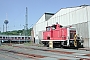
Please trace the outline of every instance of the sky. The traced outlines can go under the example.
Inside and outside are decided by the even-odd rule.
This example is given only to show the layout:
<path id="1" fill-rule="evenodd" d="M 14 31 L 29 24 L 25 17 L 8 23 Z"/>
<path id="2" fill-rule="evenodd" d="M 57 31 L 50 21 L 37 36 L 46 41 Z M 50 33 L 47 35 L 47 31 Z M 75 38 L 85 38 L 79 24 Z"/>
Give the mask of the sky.
<path id="1" fill-rule="evenodd" d="M 4 29 L 5 27 L 4 21 L 7 20 L 9 21 L 7 30 L 10 31 L 15 30 L 19 30 L 24 29 L 24 28 L 26 17 L 25 18 L 26 12 L 26 6 L 28 9 L 28 28 L 31 28 L 39 19 L 45 12 L 55 13 L 62 8 L 70 7 L 79 6 L 85 4 L 90 5 L 90 0 L 0 0 L 0 31 L 3 31 L 3 26 L 4 24 Z M 5 28 L 4 30 L 5 32 Z"/>

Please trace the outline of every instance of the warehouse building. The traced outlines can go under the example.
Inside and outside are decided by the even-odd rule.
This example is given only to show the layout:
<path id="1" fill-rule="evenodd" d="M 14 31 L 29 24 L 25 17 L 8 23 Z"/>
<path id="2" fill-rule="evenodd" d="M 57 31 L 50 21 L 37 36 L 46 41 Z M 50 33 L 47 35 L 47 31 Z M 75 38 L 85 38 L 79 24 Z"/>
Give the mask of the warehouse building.
<path id="1" fill-rule="evenodd" d="M 34 35 L 33 35 L 35 38 L 37 42 L 37 37 L 38 37 L 40 41 L 42 38 L 42 31 L 45 31 L 46 27 L 45 29 L 46 26 L 50 26 L 56 23 L 57 22 L 62 25 L 65 26 L 71 26 L 76 27 L 77 31 L 78 34 L 83 37 L 84 43 L 84 47 L 90 47 L 90 16 L 89 18 L 90 14 L 90 6 L 88 5 L 83 5 L 74 7 L 63 8 L 61 9 L 54 14 L 50 13 L 46 13 L 43 15 L 42 16 L 36 23 L 33 27 Z M 39 41 L 38 42 L 39 44 Z"/>

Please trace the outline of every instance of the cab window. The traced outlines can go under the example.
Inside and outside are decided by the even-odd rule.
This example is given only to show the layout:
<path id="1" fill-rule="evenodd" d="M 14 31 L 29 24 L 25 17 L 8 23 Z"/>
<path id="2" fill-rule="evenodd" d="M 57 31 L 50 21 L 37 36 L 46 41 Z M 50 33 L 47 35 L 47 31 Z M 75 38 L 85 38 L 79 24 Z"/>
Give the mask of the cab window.
<path id="1" fill-rule="evenodd" d="M 50 27 L 46 27 L 46 31 L 50 31 Z"/>
<path id="2" fill-rule="evenodd" d="M 56 29 L 56 25 L 53 25 L 52 28 L 52 30 Z"/>

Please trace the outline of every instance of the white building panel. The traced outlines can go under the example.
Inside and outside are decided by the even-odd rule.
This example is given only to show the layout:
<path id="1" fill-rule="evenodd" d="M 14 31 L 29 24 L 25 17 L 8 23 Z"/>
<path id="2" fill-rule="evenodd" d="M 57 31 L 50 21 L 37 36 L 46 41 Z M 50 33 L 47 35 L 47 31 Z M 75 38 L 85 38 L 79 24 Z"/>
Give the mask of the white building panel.
<path id="1" fill-rule="evenodd" d="M 41 28 L 40 29 L 39 31 L 45 31 L 47 26 L 47 22 L 42 23 L 39 27 Z M 41 26 L 42 27 L 40 27 L 40 26 Z"/>
<path id="2" fill-rule="evenodd" d="M 34 34 L 34 38 L 36 35 L 36 25 L 34 25 L 33 28 Z"/>
<path id="3" fill-rule="evenodd" d="M 58 17 L 59 19 L 58 23 L 60 24 L 61 22 L 61 17 L 60 16 Z"/>
<path id="4" fill-rule="evenodd" d="M 77 23 L 76 20 L 76 14 L 75 13 L 77 12 L 74 11 L 72 12 L 71 13 L 71 17 L 69 18 L 72 18 L 72 22 L 70 19 L 71 23 L 72 24 L 76 24 Z"/>
<path id="5" fill-rule="evenodd" d="M 86 10 L 88 21 L 90 21 L 90 6 L 87 6 Z"/>
<path id="6" fill-rule="evenodd" d="M 57 17 L 56 15 L 55 19 L 55 23 L 53 24 L 56 24 L 57 20 L 58 15 Z"/>
<path id="7" fill-rule="evenodd" d="M 59 20 L 60 20 L 58 15 L 57 17 L 57 21 L 59 24 Z"/>
<path id="8" fill-rule="evenodd" d="M 60 17 L 61 16 L 63 15 L 67 13 L 65 11 L 67 10 L 65 9 L 61 9 L 59 13 L 60 13 Z"/>
<path id="9" fill-rule="evenodd" d="M 59 12 L 55 14 L 56 17 L 60 16 L 59 13 Z"/>
<path id="10" fill-rule="evenodd" d="M 63 26 L 66 26 L 67 22 L 66 24 L 66 16 L 64 15 L 60 17 L 62 18 L 61 22 Z"/>
<path id="11" fill-rule="evenodd" d="M 87 22 L 86 12 L 86 8 L 83 8 L 76 11 L 76 17 L 77 23 Z"/>
<path id="12" fill-rule="evenodd" d="M 47 25 L 49 26 L 51 24 L 52 20 L 48 20 L 50 21 L 47 21 Z"/>
<path id="13" fill-rule="evenodd" d="M 88 21 L 88 14 L 87 7 L 83 8 L 85 9 L 82 9 L 83 15 L 83 21 L 86 22 Z"/>
<path id="14" fill-rule="evenodd" d="M 66 19 L 65 17 L 66 21 L 66 25 L 70 25 L 70 22 L 69 24 L 70 20 L 69 17 L 70 19 L 70 14 L 66 14 Z"/>
<path id="15" fill-rule="evenodd" d="M 59 24 L 63 25 L 63 16 L 60 16 L 60 23 Z"/>
<path id="16" fill-rule="evenodd" d="M 46 30 L 47 22 L 45 20 L 45 22 L 38 24 L 37 23 L 34 31 L 35 31 L 34 35 L 35 33 L 34 37 L 35 36 L 39 35 L 39 31 L 45 31 Z"/>
<path id="17" fill-rule="evenodd" d="M 69 23 L 71 26 L 73 21 L 73 20 L 72 16 L 73 18 L 72 13 L 69 14 L 69 20 L 70 18 Z"/>
<path id="18" fill-rule="evenodd" d="M 49 22 L 48 20 L 48 26 L 52 25 L 53 21 L 53 20 L 52 18 Z"/>
<path id="19" fill-rule="evenodd" d="M 37 24 L 41 23 L 45 21 L 45 15 L 46 14 L 42 15 L 42 17 L 38 20 L 36 24 Z"/>
<path id="20" fill-rule="evenodd" d="M 46 22 L 48 22 L 48 26 L 50 26 L 52 24 L 53 20 L 54 19 L 51 19 Z"/>
<path id="21" fill-rule="evenodd" d="M 61 16 L 59 16 L 59 22 L 58 22 L 60 25 L 61 21 Z"/>
<path id="22" fill-rule="evenodd" d="M 56 17 L 58 16 L 58 13 L 57 13 L 53 16 Z"/>
<path id="23" fill-rule="evenodd" d="M 35 32 L 37 36 L 38 32 L 38 25 L 36 25 L 36 32 Z"/>
<path id="24" fill-rule="evenodd" d="M 55 22 L 55 16 L 52 21 L 52 24 L 56 23 Z"/>
<path id="25" fill-rule="evenodd" d="M 89 37 L 88 40 L 89 38 L 88 44 L 89 42 L 89 48 L 90 46 L 90 20 L 88 23 L 88 29 L 89 33 L 88 31 L 89 35 Z"/>

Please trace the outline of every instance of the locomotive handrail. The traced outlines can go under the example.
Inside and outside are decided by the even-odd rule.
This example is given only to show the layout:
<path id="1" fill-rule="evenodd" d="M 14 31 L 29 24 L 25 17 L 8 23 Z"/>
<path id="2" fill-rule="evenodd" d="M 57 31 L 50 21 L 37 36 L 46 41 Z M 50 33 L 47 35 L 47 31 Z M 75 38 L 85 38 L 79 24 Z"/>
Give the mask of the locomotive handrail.
<path id="1" fill-rule="evenodd" d="M 77 38 L 77 35 L 75 33 L 74 38 L 74 46 L 77 47 L 77 40 L 76 42 Z"/>

